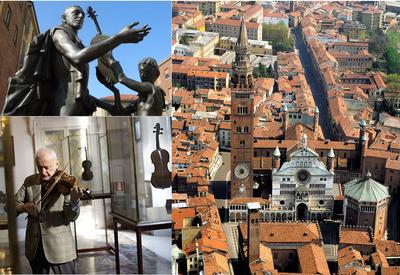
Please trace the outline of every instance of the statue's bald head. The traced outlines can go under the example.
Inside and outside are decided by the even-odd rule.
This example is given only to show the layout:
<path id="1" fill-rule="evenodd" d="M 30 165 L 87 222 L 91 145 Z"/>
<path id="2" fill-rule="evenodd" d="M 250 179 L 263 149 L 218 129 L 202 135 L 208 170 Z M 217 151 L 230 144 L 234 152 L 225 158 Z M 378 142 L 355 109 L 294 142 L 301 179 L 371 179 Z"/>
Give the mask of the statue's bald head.
<path id="1" fill-rule="evenodd" d="M 65 8 L 64 12 L 64 16 L 69 10 L 73 9 L 73 10 L 77 9 L 84 13 L 84 11 L 82 7 L 78 5 L 71 5 L 73 6 L 68 6 L 70 7 Z"/>
<path id="2" fill-rule="evenodd" d="M 72 5 L 74 6 L 67 7 L 64 11 L 63 15 L 61 16 L 62 20 L 63 23 L 69 26 L 75 30 L 79 30 L 82 27 L 85 15 L 84 11 L 81 6 L 76 5 Z"/>

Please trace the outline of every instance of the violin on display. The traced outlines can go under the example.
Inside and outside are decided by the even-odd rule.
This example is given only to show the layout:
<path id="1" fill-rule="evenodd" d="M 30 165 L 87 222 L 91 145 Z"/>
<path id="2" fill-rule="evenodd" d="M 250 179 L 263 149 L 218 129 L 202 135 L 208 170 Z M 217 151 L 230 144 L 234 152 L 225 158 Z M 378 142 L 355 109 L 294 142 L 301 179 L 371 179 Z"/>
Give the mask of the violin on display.
<path id="1" fill-rule="evenodd" d="M 154 171 L 151 177 L 151 183 L 155 188 L 162 189 L 170 187 L 172 184 L 172 173 L 168 170 L 169 155 L 168 151 L 164 149 L 160 148 L 159 140 L 159 136 L 164 128 L 160 128 L 160 124 L 156 123 L 153 133 L 156 133 L 156 149 L 151 154 L 151 159 L 154 166 Z"/>
<path id="2" fill-rule="evenodd" d="M 92 165 L 92 163 L 89 159 L 88 161 L 87 147 L 85 147 L 85 151 L 86 159 L 82 162 L 82 166 L 84 170 L 82 173 L 82 180 L 87 181 L 92 180 L 93 178 L 93 172 L 91 171 Z"/>

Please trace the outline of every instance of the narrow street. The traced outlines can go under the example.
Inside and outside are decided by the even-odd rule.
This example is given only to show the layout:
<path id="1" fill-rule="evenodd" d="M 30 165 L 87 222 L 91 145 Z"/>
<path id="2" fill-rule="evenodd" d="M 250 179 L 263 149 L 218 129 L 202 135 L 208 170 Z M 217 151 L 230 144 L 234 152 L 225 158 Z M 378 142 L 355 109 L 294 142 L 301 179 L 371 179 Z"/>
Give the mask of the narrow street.
<path id="1" fill-rule="evenodd" d="M 320 126 L 326 139 L 332 139 L 333 136 L 329 121 L 329 114 L 326 97 L 324 93 L 322 84 L 319 78 L 312 65 L 312 60 L 310 54 L 307 50 L 307 48 L 302 38 L 301 29 L 298 27 L 292 29 L 292 33 L 294 37 L 295 43 L 295 47 L 299 53 L 300 60 L 304 69 L 307 82 L 312 92 L 316 106 L 318 106 L 320 112 L 319 117 Z"/>
<path id="2" fill-rule="evenodd" d="M 398 221 L 400 220 L 400 194 L 392 195 L 392 196 L 390 200 L 388 212 L 388 220 L 387 227 L 388 235 L 388 239 L 394 240 L 396 241 L 400 241 L 400 225 Z"/>
<path id="3" fill-rule="evenodd" d="M 231 156 L 230 152 L 220 152 L 221 154 L 222 160 L 222 164 L 220 168 L 219 168 L 211 182 L 212 190 L 214 195 L 216 199 L 229 199 L 230 197 L 230 186 L 231 166 L 231 162 L 230 158 Z"/>

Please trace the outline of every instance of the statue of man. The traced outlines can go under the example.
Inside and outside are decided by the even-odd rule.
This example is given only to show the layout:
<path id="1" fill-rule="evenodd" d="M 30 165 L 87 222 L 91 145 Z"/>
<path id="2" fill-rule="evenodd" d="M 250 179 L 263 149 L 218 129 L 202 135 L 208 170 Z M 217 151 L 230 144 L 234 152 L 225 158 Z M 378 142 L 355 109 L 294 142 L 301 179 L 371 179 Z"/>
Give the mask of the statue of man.
<path id="1" fill-rule="evenodd" d="M 96 106 L 90 96 L 87 88 L 88 84 L 89 68 L 88 63 L 93 60 L 96 59 L 120 45 L 126 43 L 139 43 L 149 32 L 150 28 L 146 26 L 139 29 L 133 29 L 137 22 L 130 25 L 124 28 L 117 34 L 89 47 L 84 46 L 78 36 L 78 30 L 82 28 L 85 14 L 83 10 L 80 6 L 72 6 L 65 9 L 62 19 L 62 24 L 50 30 L 50 34 L 54 49 L 49 51 L 50 56 L 47 66 L 51 66 L 51 87 L 45 95 L 40 97 L 43 102 L 39 102 L 38 106 L 46 106 L 44 110 L 38 110 L 37 114 L 34 110 L 30 110 L 30 115 L 38 115 L 85 116 L 90 115 L 95 111 Z M 17 110 L 16 106 L 25 104 L 29 99 L 14 102 L 5 108 L 5 114 L 9 110 Z M 28 67 L 37 65 L 27 57 L 22 71 L 29 71 Z M 20 71 L 15 76 L 22 75 Z"/>

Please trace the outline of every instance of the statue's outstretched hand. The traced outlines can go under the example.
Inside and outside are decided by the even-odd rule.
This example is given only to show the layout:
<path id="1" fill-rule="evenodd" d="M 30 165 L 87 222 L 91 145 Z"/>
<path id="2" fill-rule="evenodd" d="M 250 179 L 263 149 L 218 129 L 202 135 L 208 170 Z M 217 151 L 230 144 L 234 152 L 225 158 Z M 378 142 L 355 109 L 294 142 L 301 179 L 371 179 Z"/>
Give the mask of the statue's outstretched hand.
<path id="1" fill-rule="evenodd" d="M 118 33 L 121 43 L 137 43 L 143 40 L 144 37 L 148 34 L 151 29 L 148 25 L 146 25 L 139 29 L 133 29 L 133 27 L 139 24 L 139 22 L 135 22 L 125 27 Z"/>

